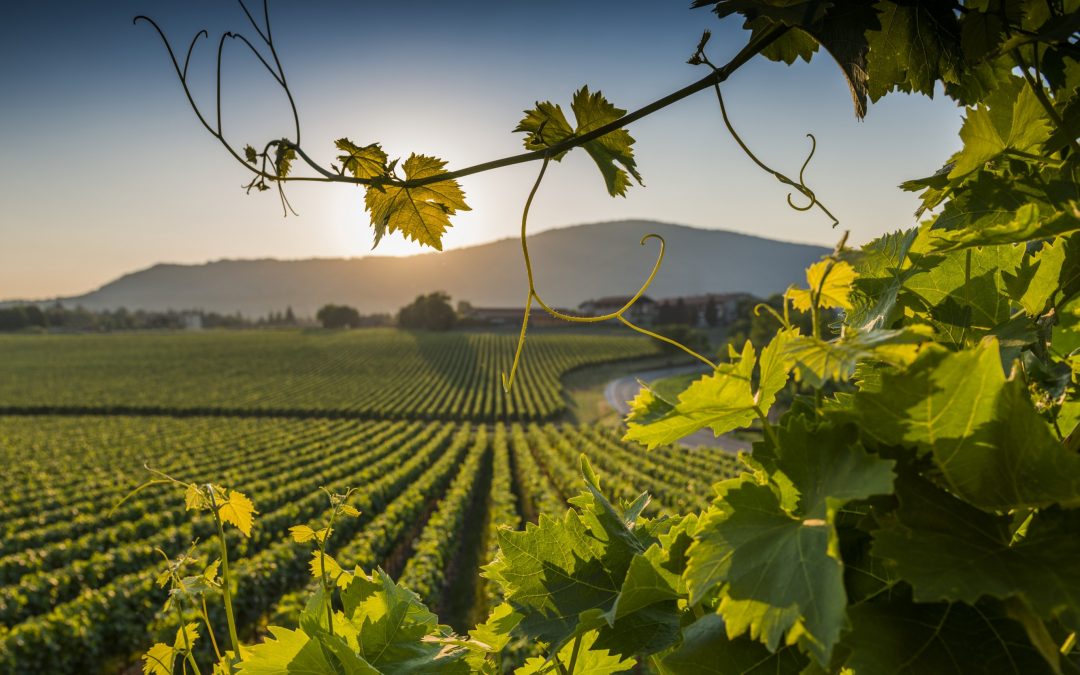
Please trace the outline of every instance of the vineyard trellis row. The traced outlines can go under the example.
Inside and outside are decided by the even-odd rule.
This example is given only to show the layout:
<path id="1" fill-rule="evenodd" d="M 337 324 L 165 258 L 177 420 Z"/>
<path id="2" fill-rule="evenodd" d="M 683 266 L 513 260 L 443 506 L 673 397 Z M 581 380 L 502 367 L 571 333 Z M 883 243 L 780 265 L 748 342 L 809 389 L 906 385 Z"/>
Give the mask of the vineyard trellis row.
<path id="1" fill-rule="evenodd" d="M 477 576 L 477 568 L 459 568 L 455 580 L 443 576 L 444 570 L 466 556 L 476 565 L 489 561 L 499 528 L 567 508 L 550 476 L 571 473 L 560 433 L 577 447 L 596 447 L 594 454 L 613 452 L 623 466 L 644 465 L 659 471 L 658 455 L 646 458 L 639 447 L 622 443 L 612 431 L 584 430 L 570 425 L 472 425 L 436 422 L 201 418 L 0 416 L 0 452 L 11 459 L 28 448 L 36 449 L 34 473 L 43 481 L 75 459 L 86 469 L 84 481 L 72 481 L 66 488 L 25 495 L 29 505 L 45 514 L 36 526 L 19 516 L 0 524 L 17 539 L 0 561 L 0 674 L 34 667 L 57 673 L 82 673 L 111 658 L 124 659 L 152 636 L 169 632 L 173 617 L 159 613 L 161 590 L 153 582 L 162 561 L 155 548 L 182 550 L 193 540 L 208 540 L 213 527 L 204 519 L 190 520 L 172 493 L 147 491 L 126 502 L 109 518 L 105 514 L 131 485 L 121 480 L 146 462 L 201 479 L 222 476 L 247 488 L 262 512 L 250 537 L 228 536 L 236 553 L 237 615 L 250 629 L 265 621 L 295 620 L 306 603 L 309 569 L 301 546 L 283 538 L 289 527 L 306 522 L 317 523 L 326 511 L 321 486 L 339 489 L 361 480 L 367 489 L 354 500 L 363 516 L 335 525 L 331 551 L 336 558 L 392 569 L 437 606 L 444 594 L 457 592 L 452 582 Z M 467 598 L 453 598 L 472 619 L 498 604 L 498 591 L 488 582 Z M 466 513 L 482 513 L 482 535 L 468 552 L 462 550 L 460 533 Z M 667 457 L 658 487 L 674 476 L 687 480 L 697 470 Z M 611 474 L 611 483 L 628 492 L 640 473 Z M 698 459 L 713 467 L 735 465 L 729 457 L 711 453 Z M 5 475 L 0 489 L 14 488 L 28 477 L 26 473 Z"/>

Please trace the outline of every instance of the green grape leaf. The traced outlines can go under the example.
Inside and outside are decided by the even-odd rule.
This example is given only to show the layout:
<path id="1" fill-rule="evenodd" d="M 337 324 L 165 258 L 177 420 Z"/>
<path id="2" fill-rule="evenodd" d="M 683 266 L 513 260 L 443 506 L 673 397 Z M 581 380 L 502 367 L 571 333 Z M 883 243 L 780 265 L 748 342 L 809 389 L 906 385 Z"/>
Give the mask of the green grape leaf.
<path id="1" fill-rule="evenodd" d="M 787 346 L 787 355 L 795 364 L 797 378 L 815 388 L 821 388 L 828 381 L 844 382 L 851 378 L 860 362 L 873 359 L 895 365 L 904 365 L 914 358 L 918 345 L 928 339 L 927 331 L 913 327 L 899 330 L 872 330 L 864 332 L 850 331 L 844 336 L 831 341 L 826 341 L 810 336 L 797 336 Z"/>
<path id="2" fill-rule="evenodd" d="M 596 648 L 597 632 L 589 632 L 581 635 L 573 672 L 591 675 L 607 675 L 629 671 L 635 667 L 635 662 L 631 659 L 625 659 L 604 649 Z M 538 675 L 552 671 L 550 663 L 544 657 L 532 657 L 521 667 L 514 670 L 514 675 Z M 567 644 L 558 653 L 558 657 L 564 668 L 568 668 L 575 651 L 572 644 Z"/>
<path id="3" fill-rule="evenodd" d="M 730 639 L 748 632 L 774 652 L 785 635 L 788 644 L 797 642 L 821 664 L 826 664 L 845 624 L 846 593 L 844 589 L 843 569 L 833 524 L 836 511 L 849 501 L 892 492 L 893 462 L 869 455 L 858 445 L 855 426 L 812 425 L 799 415 L 779 429 L 779 445 L 771 462 L 773 480 L 764 485 L 746 476 L 727 483 L 697 529 L 684 575 L 692 604 L 701 601 L 718 586 L 721 590 L 720 610 Z"/>
<path id="4" fill-rule="evenodd" d="M 1007 217 L 978 228 L 972 227 L 960 230 L 930 231 L 930 241 L 934 249 L 940 251 L 951 251 L 980 246 L 1021 243 L 1039 239 L 1044 239 L 1080 230 L 1080 204 L 1074 202 L 1065 210 L 1056 210 L 1052 207 L 1035 203 L 1025 203 Z"/>
<path id="5" fill-rule="evenodd" d="M 312 640 L 305 632 L 271 625 L 268 629 L 272 637 L 244 649 L 243 659 L 236 667 L 238 675 L 296 675 L 314 673 L 329 673 L 334 672 L 317 641 Z"/>
<path id="6" fill-rule="evenodd" d="M 959 346 L 968 344 L 1009 319 L 1012 313 L 1012 307 L 1003 275 L 1015 273 L 1025 254 L 1023 247 L 1005 245 L 966 249 L 945 254 L 934 254 L 932 262 L 923 264 L 919 271 L 906 279 L 902 293 L 902 300 L 906 306 L 930 322 L 945 340 Z"/>
<path id="7" fill-rule="evenodd" d="M 381 673 L 467 673 L 469 669 L 463 650 L 445 651 L 436 639 L 444 635 L 444 627 L 439 626 L 437 617 L 426 608 L 415 593 L 396 583 L 381 569 L 377 569 L 369 579 L 360 573 L 355 574 L 345 594 L 350 596 L 345 615 L 356 629 L 360 655 Z"/>
<path id="8" fill-rule="evenodd" d="M 1070 274 L 1074 275 L 1080 271 L 1076 264 L 1076 254 L 1075 247 L 1070 239 L 1056 238 L 1052 241 L 1045 242 L 1042 247 L 1026 260 L 1030 260 L 1030 272 L 1014 292 L 1010 287 L 1010 294 L 1024 309 L 1031 316 L 1040 316 L 1059 293 L 1069 294 L 1076 281 L 1068 278 Z"/>
<path id="9" fill-rule="evenodd" d="M 1015 542 L 1009 517 L 992 515 L 977 509 L 917 476 L 905 476 L 896 483 L 901 508 L 885 519 L 882 527 L 874 532 L 873 554 L 884 559 L 903 580 L 911 584 L 916 602 L 959 601 L 974 604 L 984 596 L 1002 599 L 1020 597 L 1045 620 L 1060 620 L 1069 631 L 1080 630 L 1080 539 L 1075 534 L 1080 530 L 1080 522 L 1075 511 L 1049 510 L 1035 515 L 1022 539 Z"/>
<path id="10" fill-rule="evenodd" d="M 484 576 L 497 581 L 504 588 L 505 597 L 522 616 L 521 629 L 527 634 L 554 645 L 560 645 L 577 631 L 580 613 L 599 608 L 604 611 L 611 607 L 619 591 L 618 582 L 603 561 L 604 546 L 590 536 L 587 529 L 575 512 L 569 511 L 557 520 L 542 513 L 537 525 L 528 524 L 524 531 L 499 530 L 500 553 L 494 561 L 484 568 Z"/>
<path id="11" fill-rule="evenodd" d="M 794 648 L 783 648 L 772 654 L 758 642 L 744 637 L 729 639 L 722 618 L 715 614 L 708 614 L 698 619 L 682 631 L 682 644 L 662 658 L 663 672 L 673 675 L 798 675 L 807 665 L 806 659 Z"/>
<path id="12" fill-rule="evenodd" d="M 667 558 L 663 550 L 658 544 L 654 544 L 642 554 L 638 554 L 633 557 L 614 603 L 606 617 L 611 624 L 620 619 L 656 603 L 679 599 L 680 575 L 666 568 Z"/>
<path id="13" fill-rule="evenodd" d="M 863 246 L 852 258 L 856 274 L 849 300 L 852 305 L 847 318 L 848 323 L 863 331 L 890 328 L 899 315 L 898 296 L 906 280 L 919 270 L 907 258 L 920 232 L 916 227 L 908 230 L 887 234 Z"/>
<path id="14" fill-rule="evenodd" d="M 844 645 L 852 652 L 844 665 L 857 675 L 887 673 L 950 675 L 968 675 L 972 673 L 991 673 L 1003 675 L 1049 675 L 1053 671 L 1029 642 L 1021 625 L 1010 619 L 998 604 L 984 602 L 975 607 L 960 603 L 914 604 L 897 593 L 883 594 L 873 601 L 860 604 L 849 609 L 852 629 L 845 638 Z"/>
<path id="15" fill-rule="evenodd" d="M 863 435 L 886 445 L 909 445 L 931 455 L 952 490 L 982 509 L 1001 510 L 1042 507 L 1057 503 L 1070 506 L 1080 505 L 1080 456 L 1066 450 L 1031 404 L 1022 381 L 1005 381 L 997 340 L 989 339 L 977 348 L 954 353 L 937 346 L 926 346 L 907 370 L 882 373 L 880 379 L 864 382 L 864 388 L 854 396 L 853 405 Z"/>
<path id="16" fill-rule="evenodd" d="M 512 636 L 512 632 L 520 622 L 522 616 L 515 612 L 509 603 L 504 602 L 493 609 L 485 623 L 478 625 L 468 633 L 471 639 L 487 646 L 490 652 L 499 652 L 509 644 Z"/>
<path id="17" fill-rule="evenodd" d="M 576 126 L 572 129 L 560 106 L 549 102 L 537 103 L 534 109 L 526 111 L 524 117 L 513 131 L 526 133 L 524 144 L 528 150 L 542 150 L 562 142 L 572 137 L 586 134 L 622 117 L 627 111 L 614 106 L 599 92 L 591 93 L 586 85 L 574 93 L 570 107 L 576 118 Z M 641 185 L 643 180 L 637 170 L 632 147 L 634 140 L 626 129 L 617 129 L 584 144 L 585 151 L 594 159 L 603 176 L 610 196 L 625 196 L 631 176 Z M 557 161 L 566 155 L 565 151 L 551 157 Z"/>
<path id="18" fill-rule="evenodd" d="M 737 12 L 747 18 L 744 27 L 752 30 L 751 39 L 756 39 L 779 24 L 788 28 L 777 40 L 763 49 L 761 53 L 768 58 L 791 63 L 797 58 L 809 59 L 818 44 L 822 45 L 838 64 L 850 88 L 857 117 L 862 118 L 867 112 L 867 31 L 880 30 L 880 23 L 872 0 L 840 3 L 827 3 L 814 0 L 768 0 L 764 2 L 756 0 L 694 0 L 693 7 L 713 6 L 713 11 L 722 18 Z"/>
<path id="19" fill-rule="evenodd" d="M 978 169 L 1008 149 L 1024 152 L 1036 151 L 1049 138 L 1052 127 L 1046 112 L 1031 89 L 1022 78 L 1014 75 L 1005 83 L 997 87 L 984 103 L 968 109 L 960 134 L 965 147 L 951 159 L 954 165 L 949 174 L 950 179 L 962 177 Z"/>
<path id="20" fill-rule="evenodd" d="M 794 330 L 779 332 L 762 351 L 759 370 L 759 385 L 756 392 L 751 384 L 755 364 L 755 351 L 750 342 L 746 342 L 741 353 L 733 353 L 734 362 L 722 364 L 713 372 L 695 381 L 679 395 L 678 402 L 672 406 L 651 392 L 638 394 L 627 418 L 627 431 L 623 439 L 640 442 L 650 449 L 673 442 L 707 426 L 718 436 L 738 428 L 746 427 L 756 418 L 758 409 L 766 414 L 775 401 L 776 395 L 786 384 L 793 363 L 787 353 L 787 345 L 798 333 Z"/>
<path id="21" fill-rule="evenodd" d="M 331 635 L 325 632 L 321 632 L 316 635 L 316 638 L 323 649 L 324 656 L 333 661 L 335 668 L 329 672 L 342 675 L 381 675 L 380 671 L 375 668 L 356 653 L 356 648 L 348 641 L 339 635 Z M 344 628 L 350 624 L 342 622 L 340 627 Z"/>
<path id="22" fill-rule="evenodd" d="M 244 149 L 245 159 L 248 163 L 255 165 L 257 162 L 257 157 L 258 157 L 256 149 L 250 145 L 245 145 Z"/>
<path id="23" fill-rule="evenodd" d="M 378 143 L 374 143 L 361 147 L 354 144 L 347 138 L 340 138 L 335 143 L 336 148 L 345 154 L 339 155 L 338 159 L 342 164 L 343 170 L 360 179 L 369 179 L 384 176 L 387 172 L 387 156 Z"/>
<path id="24" fill-rule="evenodd" d="M 792 288 L 787 291 L 787 295 L 795 309 L 804 312 L 811 311 L 816 295 L 818 308 L 827 309 L 834 308 L 851 309 L 850 295 L 852 286 L 857 274 L 852 266 L 846 261 L 821 260 L 811 265 L 806 272 L 809 289 Z"/>
<path id="25" fill-rule="evenodd" d="M 375 246 L 386 234 L 400 231 L 406 238 L 442 251 L 441 239 L 447 228 L 451 226 L 450 217 L 461 211 L 471 210 L 457 181 L 451 179 L 411 188 L 390 185 L 366 188 L 365 205 L 375 231 Z M 406 180 L 416 180 L 444 173 L 446 162 L 435 157 L 413 154 L 402 164 Z"/>
<path id="26" fill-rule="evenodd" d="M 875 102 L 891 91 L 896 90 L 909 93 L 920 93 L 932 97 L 936 80 L 956 82 L 961 58 L 959 53 L 960 31 L 956 16 L 949 5 L 936 2 L 901 2 L 881 1 L 875 4 L 882 28 L 866 33 L 870 51 L 867 56 L 868 92 L 871 100 Z"/>

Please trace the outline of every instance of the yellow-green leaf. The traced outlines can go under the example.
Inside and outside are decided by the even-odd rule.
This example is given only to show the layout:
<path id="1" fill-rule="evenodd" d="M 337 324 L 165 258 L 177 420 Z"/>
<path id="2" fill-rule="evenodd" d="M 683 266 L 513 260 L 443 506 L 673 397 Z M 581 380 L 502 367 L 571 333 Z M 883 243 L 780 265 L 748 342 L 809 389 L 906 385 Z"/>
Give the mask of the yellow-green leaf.
<path id="1" fill-rule="evenodd" d="M 450 225 L 450 217 L 461 211 L 467 211 L 471 208 L 466 204 L 464 194 L 456 180 L 443 180 L 419 187 L 406 188 L 397 186 L 368 187 L 365 198 L 365 205 L 376 233 L 375 245 L 387 234 L 400 231 L 406 238 L 442 251 L 441 237 Z M 446 162 L 434 157 L 413 154 L 402 164 L 406 180 L 415 180 L 437 175 L 445 171 Z"/>
<path id="2" fill-rule="evenodd" d="M 176 636 L 174 641 L 173 650 L 177 652 L 187 652 L 192 648 L 199 637 L 198 627 L 197 623 L 192 622 L 186 624 L 177 630 Z"/>
<path id="3" fill-rule="evenodd" d="M 338 160 L 342 163 L 343 170 L 360 179 L 368 179 L 385 175 L 387 171 L 387 156 L 378 143 L 374 143 L 361 147 L 354 144 L 347 138 L 340 138 L 334 144 L 343 154 L 338 156 Z"/>
<path id="4" fill-rule="evenodd" d="M 571 128 L 560 106 L 549 102 L 537 103 L 533 110 L 529 110 L 514 131 L 527 133 L 524 144 L 528 150 L 542 150 L 562 142 L 574 136 L 583 135 L 621 118 L 627 112 L 610 103 L 600 92 L 591 93 L 586 85 L 574 93 L 570 107 L 576 118 L 576 128 Z M 624 197 L 632 176 L 640 185 L 643 179 L 637 170 L 632 148 L 634 140 L 625 129 L 617 129 L 586 143 L 582 146 L 597 164 L 604 178 L 609 194 Z M 551 157 L 557 161 L 566 155 L 564 151 Z"/>
<path id="5" fill-rule="evenodd" d="M 822 260 L 810 266 L 807 270 L 808 289 L 789 288 L 787 295 L 796 310 L 808 312 L 814 305 L 814 298 L 817 297 L 817 307 L 822 309 L 839 308 L 847 310 L 852 308 L 850 297 L 852 286 L 857 274 L 852 266 L 844 261 Z"/>
<path id="6" fill-rule="evenodd" d="M 310 541 L 315 538 L 315 531 L 310 527 L 306 525 L 297 525 L 289 528 L 290 533 L 293 540 L 298 543 L 304 543 Z"/>
<path id="7" fill-rule="evenodd" d="M 144 675 L 173 675 L 173 666 L 176 655 L 174 648 L 166 644 L 160 643 L 156 643 L 142 656 L 143 664 L 143 671 Z"/>
<path id="8" fill-rule="evenodd" d="M 223 522 L 233 524 L 246 536 L 250 536 L 253 520 L 253 516 L 257 513 L 251 500 L 244 494 L 234 490 L 226 490 L 218 486 L 214 486 L 218 515 Z"/>

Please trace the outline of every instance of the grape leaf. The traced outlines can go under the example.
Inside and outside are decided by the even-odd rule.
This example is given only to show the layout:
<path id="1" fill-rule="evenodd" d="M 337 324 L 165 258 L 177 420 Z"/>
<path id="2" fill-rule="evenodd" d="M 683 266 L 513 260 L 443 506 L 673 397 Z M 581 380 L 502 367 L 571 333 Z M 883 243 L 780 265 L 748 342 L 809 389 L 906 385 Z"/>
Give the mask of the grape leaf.
<path id="1" fill-rule="evenodd" d="M 717 436 L 749 425 L 756 417 L 759 409 L 766 414 L 775 401 L 776 394 L 786 385 L 792 363 L 787 353 L 787 345 L 796 336 L 797 330 L 779 332 L 762 351 L 759 370 L 759 386 L 755 392 L 751 380 L 755 365 L 755 351 L 750 342 L 746 342 L 741 353 L 732 352 L 735 361 L 719 365 L 716 371 L 697 380 L 679 395 L 678 403 L 671 405 L 651 392 L 638 394 L 627 418 L 627 431 L 623 439 L 640 442 L 650 449 L 672 442 L 708 426 Z"/>
<path id="2" fill-rule="evenodd" d="M 313 540 L 315 537 L 315 531 L 310 527 L 306 525 L 290 526 L 289 531 L 291 536 L 294 541 L 298 543 L 304 543 Z"/>
<path id="3" fill-rule="evenodd" d="M 576 631 L 581 613 L 597 608 L 606 611 L 618 595 L 618 583 L 604 565 L 602 544 L 590 537 L 583 523 L 572 510 L 557 519 L 542 513 L 537 525 L 527 524 L 524 531 L 502 530 L 498 532 L 500 552 L 494 561 L 484 568 L 484 576 L 500 583 L 507 599 L 522 616 L 521 628 L 527 634 L 559 647 Z"/>
<path id="4" fill-rule="evenodd" d="M 343 170 L 360 179 L 369 179 L 385 175 L 387 171 L 387 156 L 378 143 L 374 143 L 361 147 L 354 144 L 347 138 L 340 138 L 335 143 L 336 148 L 345 154 L 338 156 L 338 160 L 342 163 Z"/>
<path id="5" fill-rule="evenodd" d="M 865 245 L 853 256 L 856 275 L 849 298 L 852 306 L 848 313 L 847 322 L 860 330 L 884 329 L 891 327 L 898 317 L 897 299 L 900 291 L 907 279 L 918 271 L 907 257 L 920 232 L 916 227 L 908 230 L 887 234 Z"/>
<path id="6" fill-rule="evenodd" d="M 291 170 L 291 166 L 297 155 L 295 149 L 286 141 L 281 141 L 275 147 L 275 153 L 274 164 L 276 175 L 280 178 L 287 177 Z"/>
<path id="7" fill-rule="evenodd" d="M 895 90 L 911 93 L 920 93 L 932 97 L 936 80 L 957 81 L 960 67 L 960 31 L 956 16 L 949 5 L 934 0 L 915 0 L 911 2 L 882 1 L 875 4 L 881 23 L 880 29 L 868 32 L 869 51 L 867 56 L 868 94 L 874 103 L 889 92 Z"/>
<path id="8" fill-rule="evenodd" d="M 1048 675 L 1053 672 L 1037 651 L 1029 643 L 1022 627 L 1007 617 L 998 604 L 985 602 L 976 607 L 963 604 L 933 604 L 913 603 L 896 593 L 880 595 L 876 600 L 858 605 L 849 610 L 852 629 L 843 642 L 852 652 L 844 665 L 858 675 L 866 674 L 941 675 L 968 675 L 975 673 L 1002 675 Z"/>
<path id="9" fill-rule="evenodd" d="M 442 637 L 448 629 L 439 625 L 437 617 L 426 608 L 415 593 L 396 583 L 382 569 L 376 569 L 370 578 L 361 573 L 355 574 L 343 595 L 343 600 L 348 596 L 345 615 L 356 629 L 360 655 L 381 673 L 400 673 L 421 672 L 435 674 L 462 674 L 470 672 L 462 650 L 444 652 L 438 641 L 430 638 Z"/>
<path id="10" fill-rule="evenodd" d="M 173 667 L 177 654 L 172 646 L 162 643 L 155 643 L 147 652 L 142 655 L 144 675 L 173 675 Z"/>
<path id="11" fill-rule="evenodd" d="M 856 367 L 861 361 L 874 359 L 897 365 L 905 364 L 914 358 L 919 344 L 928 339 L 927 332 L 913 329 L 883 330 L 878 329 L 864 332 L 850 331 L 844 336 L 831 341 L 826 341 L 810 336 L 798 336 L 791 340 L 786 353 L 795 364 L 797 378 L 815 388 L 820 388 L 828 381 L 845 382 L 854 374 Z"/>
<path id="12" fill-rule="evenodd" d="M 982 167 L 1007 149 L 1012 149 L 1027 152 L 1036 150 L 1049 138 L 1052 128 L 1049 118 L 1033 92 L 1023 79 L 1014 75 L 1005 83 L 997 87 L 991 95 L 986 98 L 985 103 L 968 109 L 960 134 L 965 147 L 950 160 L 955 164 L 949 174 L 950 180 L 964 176 Z"/>
<path id="13" fill-rule="evenodd" d="M 536 107 L 525 112 L 525 116 L 513 131 L 526 133 L 524 144 L 528 150 L 542 150 L 555 145 L 572 137 L 586 134 L 622 117 L 627 112 L 613 105 L 599 92 L 591 93 L 586 85 L 574 93 L 570 107 L 576 118 L 576 127 L 572 128 L 559 105 L 548 102 L 537 102 Z M 632 146 L 634 140 L 626 129 L 617 129 L 584 144 L 585 151 L 594 159 L 603 176 L 610 196 L 625 196 L 631 176 L 641 185 L 643 181 L 636 167 Z M 566 155 L 565 151 L 551 157 L 557 161 Z"/>
<path id="14" fill-rule="evenodd" d="M 833 524 L 836 511 L 849 501 L 892 492 L 893 462 L 869 455 L 858 445 L 855 426 L 813 425 L 798 415 L 778 430 L 779 442 L 770 461 L 773 479 L 765 485 L 745 476 L 722 484 L 723 490 L 698 527 L 684 576 L 692 603 L 700 602 L 718 585 L 721 589 L 720 611 L 730 639 L 748 632 L 774 652 L 785 634 L 789 644 L 797 642 L 821 663 L 826 664 L 845 624 L 846 593 L 844 589 L 843 569 Z"/>
<path id="15" fill-rule="evenodd" d="M 1080 205 L 1075 203 L 1065 210 L 1056 210 L 1052 207 L 1035 203 L 1025 203 L 1012 213 L 1004 212 L 1006 216 L 981 227 L 970 227 L 960 230 L 939 231 L 935 230 L 931 232 L 931 243 L 935 250 L 942 251 L 960 250 L 971 247 L 1021 243 L 1039 239 L 1044 239 L 1080 230 Z"/>
<path id="16" fill-rule="evenodd" d="M 851 264 L 845 261 L 822 260 L 811 265 L 806 272 L 809 289 L 792 288 L 786 292 L 796 310 L 807 312 L 814 306 L 814 297 L 817 296 L 817 306 L 823 309 L 836 308 L 851 309 L 850 295 L 852 285 L 858 275 Z"/>
<path id="17" fill-rule="evenodd" d="M 954 353 L 937 346 L 926 346 L 909 368 L 900 372 L 884 372 L 878 380 L 868 381 L 852 400 L 863 435 L 886 445 L 909 445 L 931 455 L 953 491 L 983 509 L 1035 508 L 1052 504 L 1080 505 L 1080 456 L 1066 450 L 1031 404 L 1022 381 L 1006 381 L 1002 369 L 997 340 L 989 339 L 977 348 Z"/>
<path id="18" fill-rule="evenodd" d="M 635 662 L 631 659 L 625 659 L 604 649 L 596 648 L 597 632 L 588 632 L 581 636 L 580 644 L 577 650 L 574 671 L 590 675 L 610 675 L 614 673 L 625 672 L 635 667 Z M 551 672 L 549 660 L 542 657 L 533 657 L 526 660 L 524 665 L 514 671 L 514 675 L 536 675 Z M 569 643 L 558 652 L 558 658 L 565 668 L 570 664 L 575 652 L 573 645 Z"/>
<path id="19" fill-rule="evenodd" d="M 1075 535 L 1080 529 L 1080 522 L 1075 511 L 1044 511 L 1035 515 L 1023 538 L 1014 543 L 1010 517 L 992 515 L 980 510 L 915 476 L 905 476 L 896 483 L 901 508 L 885 519 L 882 527 L 874 532 L 873 553 L 888 561 L 897 574 L 912 585 L 916 602 L 961 601 L 974 604 L 986 595 L 1000 599 L 1021 596 L 1044 620 L 1060 619 L 1068 631 L 1080 630 L 1080 539 Z"/>
<path id="20" fill-rule="evenodd" d="M 400 231 L 406 238 L 442 251 L 441 237 L 450 225 L 450 217 L 458 212 L 471 210 L 457 181 L 451 179 L 411 188 L 390 185 L 366 188 L 365 205 L 375 231 L 375 247 L 386 234 Z M 435 157 L 413 154 L 402 165 L 406 180 L 416 180 L 444 173 L 446 162 Z"/>
<path id="21" fill-rule="evenodd" d="M 902 300 L 907 307 L 923 316 L 949 341 L 961 346 L 1008 320 L 1013 312 L 1003 274 L 1016 272 L 1025 254 L 1023 247 L 1005 245 L 973 248 L 941 255 L 934 253 L 932 262 L 921 264 L 919 271 L 907 278 L 904 284 Z"/>
<path id="22" fill-rule="evenodd" d="M 215 494 L 218 510 L 218 514 L 222 521 L 234 525 L 246 536 L 250 536 L 253 523 L 253 516 L 257 513 L 251 500 L 244 494 L 235 490 L 227 490 L 214 485 Z"/>
<path id="23" fill-rule="evenodd" d="M 759 642 L 743 637 L 732 639 L 727 637 L 723 618 L 709 613 L 683 629 L 681 645 L 662 658 L 663 672 L 676 675 L 795 675 L 802 673 L 807 664 L 806 660 L 795 648 L 783 648 L 772 654 Z"/>
<path id="24" fill-rule="evenodd" d="M 305 632 L 271 625 L 268 629 L 272 637 L 246 648 L 243 660 L 235 667 L 240 675 L 296 675 L 312 673 L 329 673 L 334 672 L 322 651 L 318 642 L 311 639 Z"/>

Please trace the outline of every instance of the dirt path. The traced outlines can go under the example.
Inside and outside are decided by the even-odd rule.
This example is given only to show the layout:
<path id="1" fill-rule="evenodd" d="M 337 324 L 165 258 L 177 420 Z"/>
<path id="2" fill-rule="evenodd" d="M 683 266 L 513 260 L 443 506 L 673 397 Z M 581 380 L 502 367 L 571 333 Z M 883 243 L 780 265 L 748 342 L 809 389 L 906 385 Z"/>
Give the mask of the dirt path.
<path id="1" fill-rule="evenodd" d="M 676 375 L 697 372 L 705 373 L 705 369 L 696 365 L 690 365 L 639 372 L 609 381 L 603 390 L 607 403 L 623 417 L 629 412 L 631 400 L 636 397 L 641 388 L 639 380 L 648 383 Z M 751 450 L 751 442 L 726 435 L 717 437 L 709 429 L 704 429 L 682 439 L 679 443 L 684 446 L 693 447 L 707 446 L 717 448 L 732 453 Z"/>

